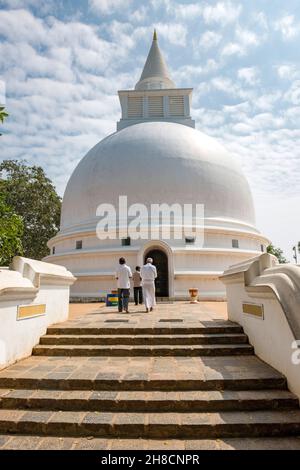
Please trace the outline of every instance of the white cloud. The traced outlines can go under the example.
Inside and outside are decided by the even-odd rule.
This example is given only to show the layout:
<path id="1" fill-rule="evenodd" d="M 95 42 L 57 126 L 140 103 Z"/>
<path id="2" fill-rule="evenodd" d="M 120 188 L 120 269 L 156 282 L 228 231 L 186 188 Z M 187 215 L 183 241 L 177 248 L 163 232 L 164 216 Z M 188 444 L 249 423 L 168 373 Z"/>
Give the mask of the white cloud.
<path id="1" fill-rule="evenodd" d="M 130 5 L 132 1 L 133 0 L 89 0 L 89 6 L 91 10 L 95 13 L 105 15 L 111 15 L 114 13 L 122 13 L 127 10 Z"/>
<path id="2" fill-rule="evenodd" d="M 237 115 L 240 116 L 242 115 L 245 116 L 245 113 L 249 113 L 251 108 L 249 103 L 250 102 L 246 101 L 236 104 L 237 105 L 225 106 L 223 107 L 223 111 L 228 114 L 228 113 L 232 115 L 232 116 L 234 119 Z"/>
<path id="3" fill-rule="evenodd" d="M 5 105 L 6 101 L 6 83 L 2 80 L 0 80 L 0 106 L 3 105 Z"/>
<path id="4" fill-rule="evenodd" d="M 281 92 L 277 91 L 276 92 L 263 94 L 259 96 L 256 97 L 254 105 L 256 108 L 262 111 L 271 111 L 280 99 L 282 95 Z"/>
<path id="5" fill-rule="evenodd" d="M 146 20 L 148 13 L 149 13 L 148 9 L 149 8 L 144 5 L 141 6 L 141 7 L 133 11 L 129 16 L 129 20 L 135 23 L 141 23 Z"/>
<path id="6" fill-rule="evenodd" d="M 299 105 L 300 103 L 300 80 L 295 80 L 292 84 L 288 91 L 286 92 L 284 96 L 285 100 L 286 100 L 294 105 Z"/>
<path id="7" fill-rule="evenodd" d="M 169 2 L 169 3 L 165 5 L 167 6 L 167 10 L 170 14 L 172 12 L 176 18 L 176 19 L 181 20 L 194 20 L 201 15 L 203 9 L 202 5 L 198 3 L 182 4 L 175 4 L 170 1 Z"/>
<path id="8" fill-rule="evenodd" d="M 209 49 L 218 45 L 220 42 L 222 38 L 222 35 L 214 31 L 205 31 L 200 38 L 199 44 L 202 48 L 207 49 Z"/>
<path id="9" fill-rule="evenodd" d="M 115 123 L 119 117 L 119 105 L 116 93 L 117 89 L 132 85 L 132 75 L 117 71 L 128 59 L 128 46 L 123 37 L 121 43 L 102 39 L 98 33 L 98 27 L 74 21 L 64 22 L 53 17 L 37 18 L 27 10 L 0 11 L 0 34 L 5 38 L 0 45 L 0 62 L 1 80 L 8 85 L 7 105 L 11 118 L 6 121 L 1 142 L 6 147 L 5 158 L 25 158 L 30 162 L 42 165 L 61 193 L 71 172 L 78 161 L 101 138 L 115 130 Z"/>
<path id="10" fill-rule="evenodd" d="M 267 17 L 265 13 L 261 11 L 253 14 L 252 18 L 255 25 L 259 25 L 262 29 L 267 30 L 269 29 L 269 26 Z"/>
<path id="11" fill-rule="evenodd" d="M 225 56 L 232 56 L 234 55 L 241 56 L 245 54 L 245 50 L 243 46 L 240 44 L 232 42 L 230 42 L 224 46 L 221 52 L 222 55 Z"/>
<path id="12" fill-rule="evenodd" d="M 43 21 L 33 16 L 30 12 L 23 9 L 11 11 L 0 10 L 0 36 L 4 36 L 9 41 L 13 43 L 18 42 L 25 41 L 30 44 L 40 44 L 43 42 L 47 41 L 46 33 L 46 29 L 43 24 Z"/>
<path id="13" fill-rule="evenodd" d="M 259 69 L 256 67 L 246 67 L 238 70 L 238 78 L 240 79 L 249 85 L 253 86 L 258 84 L 259 82 Z"/>
<path id="14" fill-rule="evenodd" d="M 155 10 L 164 9 L 168 16 L 172 15 L 177 20 L 184 22 L 198 20 L 201 16 L 206 24 L 215 24 L 223 26 L 236 22 L 242 11 L 242 4 L 237 4 L 229 0 L 225 1 L 218 1 L 213 5 L 208 2 L 202 2 L 198 1 L 188 3 L 172 0 L 151 0 L 151 5 Z"/>
<path id="15" fill-rule="evenodd" d="M 6 7 L 10 9 L 29 9 L 34 8 L 38 9 L 40 16 L 48 15 L 52 12 L 56 11 L 57 0 L 49 0 L 45 1 L 37 0 L 0 0 L 0 7 Z"/>
<path id="16" fill-rule="evenodd" d="M 237 39 L 239 43 L 245 47 L 251 46 L 255 46 L 259 45 L 260 41 L 256 33 L 252 31 L 245 28 L 238 26 L 235 33 Z"/>
<path id="17" fill-rule="evenodd" d="M 41 3 L 40 0 L 0 0 L 0 6 L 6 6 L 6 7 L 14 9 L 17 8 L 17 9 L 22 8 L 33 6 L 37 6 Z"/>
<path id="18" fill-rule="evenodd" d="M 298 77 L 300 77 L 300 71 L 298 67 L 294 64 L 283 64 L 281 65 L 276 67 L 277 72 L 278 76 L 282 79 L 289 80 L 293 80 Z"/>
<path id="19" fill-rule="evenodd" d="M 237 99 L 248 99 L 252 97 L 253 97 L 253 95 L 252 91 L 245 89 L 242 87 L 237 83 L 230 78 L 230 77 L 219 76 L 214 78 L 213 78 L 210 83 L 214 89 L 224 93 Z"/>
<path id="20" fill-rule="evenodd" d="M 294 15 L 285 15 L 279 20 L 275 22 L 275 30 L 279 31 L 281 34 L 284 40 L 290 40 L 296 37 L 299 33 L 299 29 L 300 25 L 295 22 L 295 18 Z"/>
<path id="21" fill-rule="evenodd" d="M 221 55 L 226 56 L 243 56 L 247 54 L 249 48 L 257 46 L 262 42 L 264 38 L 259 39 L 256 33 L 250 30 L 237 26 L 235 30 L 235 41 L 230 42 L 224 46 L 221 52 Z"/>
<path id="22" fill-rule="evenodd" d="M 113 20 L 115 21 L 110 22 L 107 28 L 108 33 L 109 31 L 110 36 L 116 44 L 118 43 L 122 44 L 122 47 L 126 47 L 128 51 L 135 45 L 135 32 L 132 27 L 130 23 L 124 23 L 119 21 Z"/>
<path id="23" fill-rule="evenodd" d="M 187 32 L 187 28 L 183 25 L 180 23 L 162 23 L 160 22 L 155 25 L 157 29 L 158 35 L 163 37 L 168 40 L 171 44 L 184 46 L 186 44 Z"/>
<path id="24" fill-rule="evenodd" d="M 178 86 L 181 82 L 182 86 L 187 86 L 188 83 L 191 86 L 198 82 L 199 78 L 214 72 L 219 69 L 220 65 L 213 59 L 209 59 L 204 65 L 187 65 L 180 67 L 173 71 L 172 70 L 172 75 L 175 80 Z"/>
<path id="25" fill-rule="evenodd" d="M 202 12 L 204 20 L 207 24 L 217 23 L 218 24 L 225 25 L 236 22 L 240 15 L 242 10 L 242 5 L 234 3 L 230 1 L 224 1 L 226 2 L 221 1 L 216 3 L 215 5 L 210 5 L 206 4 L 203 8 Z"/>

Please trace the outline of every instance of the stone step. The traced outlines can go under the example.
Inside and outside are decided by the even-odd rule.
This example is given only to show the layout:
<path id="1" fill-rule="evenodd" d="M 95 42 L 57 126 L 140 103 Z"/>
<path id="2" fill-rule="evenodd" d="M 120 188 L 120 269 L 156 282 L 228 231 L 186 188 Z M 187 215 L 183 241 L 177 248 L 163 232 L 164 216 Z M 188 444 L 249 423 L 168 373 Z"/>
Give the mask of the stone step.
<path id="1" fill-rule="evenodd" d="M 197 327 L 194 323 L 183 326 L 174 326 L 174 324 L 158 324 L 154 327 L 136 327 L 132 325 L 130 326 L 120 322 L 114 321 L 114 325 L 112 328 L 111 324 L 104 322 L 98 327 L 82 327 L 71 326 L 73 327 L 60 326 L 48 327 L 47 334 L 52 335 L 116 335 L 120 336 L 121 335 L 176 335 L 225 334 L 243 333 L 243 328 L 239 325 L 230 322 L 226 323 L 225 322 L 219 323 L 207 322 L 207 325 L 200 326 L 200 320 Z"/>
<path id="2" fill-rule="evenodd" d="M 49 411 L 0 410 L 0 433 L 36 434 L 54 436 L 80 436 L 142 438 L 162 439 L 160 438 L 202 439 L 239 437 L 296 436 L 300 434 L 300 410 L 272 411 L 257 411 L 237 412 L 225 411 L 221 413 L 140 413 L 83 412 L 63 411 L 54 412 Z"/>
<path id="3" fill-rule="evenodd" d="M 182 346 L 173 345 L 159 346 L 110 346 L 98 346 L 58 345 L 37 345 L 33 350 L 32 354 L 36 356 L 120 356 L 118 357 L 130 356 L 213 356 L 254 355 L 254 348 L 248 344 L 214 345 Z"/>
<path id="4" fill-rule="evenodd" d="M 0 382 L 0 387 L 7 389 L 40 389 L 44 390 L 51 389 L 62 390 L 119 391 L 186 391 L 231 390 L 256 390 L 275 389 L 286 390 L 286 379 L 283 377 L 271 377 L 236 378 L 235 376 L 215 379 L 206 379 L 206 380 L 194 378 L 180 379 L 164 379 L 160 377 L 156 379 L 146 380 L 135 378 L 134 373 L 130 379 L 113 379 L 108 375 L 100 374 L 94 379 L 89 379 L 80 377 L 63 379 L 59 373 L 56 378 L 19 377 L 15 378 L 9 377 L 1 377 Z"/>
<path id="5" fill-rule="evenodd" d="M 163 357 L 157 356 L 112 357 L 44 356 L 32 356 L 1 371 L 0 372 L 0 388 L 25 388 L 69 390 L 105 390 L 120 391 L 124 390 L 171 391 L 194 390 L 241 390 L 286 389 L 286 378 L 280 373 L 253 355 L 244 356 L 192 357 L 170 356 Z"/>
<path id="6" fill-rule="evenodd" d="M 0 450 L 92 450 L 96 451 L 103 450 L 111 451 L 120 450 L 184 450 L 189 451 L 212 450 L 296 450 L 300 450 L 300 436 L 290 437 L 265 437 L 243 438 L 207 439 L 125 439 L 112 438 L 108 439 L 103 438 L 83 437 L 62 437 L 30 435 L 8 435 L 0 434 Z"/>
<path id="7" fill-rule="evenodd" d="M 195 335 L 189 335 L 120 335 L 51 335 L 46 335 L 40 338 L 40 344 L 43 345 L 136 345 L 189 345 L 212 344 L 244 344 L 248 342 L 247 334 L 215 334 L 205 335 L 207 334 Z"/>
<path id="8" fill-rule="evenodd" d="M 185 391 L 181 392 L 137 391 L 76 391 L 42 390 L 16 390 L 2 389 L 0 393 L 0 409 L 60 410 L 65 411 L 95 411 L 134 412 L 155 412 L 159 413 L 171 411 L 176 412 L 196 412 L 261 410 L 284 409 L 295 409 L 299 408 L 298 398 L 287 390 L 235 391 Z"/>

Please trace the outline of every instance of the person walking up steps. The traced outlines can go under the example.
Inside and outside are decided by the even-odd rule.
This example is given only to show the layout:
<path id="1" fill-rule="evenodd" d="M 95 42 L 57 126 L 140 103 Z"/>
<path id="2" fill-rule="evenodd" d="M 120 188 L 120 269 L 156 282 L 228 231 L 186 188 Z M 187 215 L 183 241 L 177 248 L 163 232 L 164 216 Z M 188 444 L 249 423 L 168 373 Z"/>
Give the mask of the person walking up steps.
<path id="1" fill-rule="evenodd" d="M 130 280 L 132 277 L 132 273 L 130 267 L 126 265 L 125 257 L 124 259 L 123 257 L 119 259 L 119 266 L 116 271 L 116 275 L 118 291 L 118 311 L 121 313 L 124 309 L 129 314 L 128 305 L 130 293 Z"/>
<path id="2" fill-rule="evenodd" d="M 142 284 L 144 300 L 146 308 L 146 312 L 153 311 L 156 304 L 155 293 L 155 280 L 157 277 L 157 271 L 155 266 L 153 266 L 153 258 L 148 258 L 145 265 L 143 266 L 141 270 Z"/>

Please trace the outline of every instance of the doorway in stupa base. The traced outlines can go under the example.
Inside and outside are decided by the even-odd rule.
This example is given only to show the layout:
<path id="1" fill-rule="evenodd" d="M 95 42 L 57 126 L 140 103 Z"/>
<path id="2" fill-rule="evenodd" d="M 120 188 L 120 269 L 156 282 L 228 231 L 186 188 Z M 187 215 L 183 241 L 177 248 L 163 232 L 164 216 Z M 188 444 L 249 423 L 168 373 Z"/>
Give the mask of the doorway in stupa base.
<path id="1" fill-rule="evenodd" d="M 156 297 L 169 297 L 169 267 L 168 256 L 165 251 L 160 248 L 149 248 L 144 254 L 144 263 L 146 263 L 147 258 L 153 258 L 153 264 L 157 269 L 157 278 L 155 282 L 156 286 Z"/>

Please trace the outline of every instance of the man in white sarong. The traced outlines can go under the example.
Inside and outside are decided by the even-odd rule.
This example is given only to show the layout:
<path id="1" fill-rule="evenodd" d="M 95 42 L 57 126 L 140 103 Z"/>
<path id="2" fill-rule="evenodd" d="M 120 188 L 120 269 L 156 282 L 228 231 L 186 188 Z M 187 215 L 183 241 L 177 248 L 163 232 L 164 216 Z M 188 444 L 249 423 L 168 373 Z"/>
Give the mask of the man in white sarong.
<path id="1" fill-rule="evenodd" d="M 145 265 L 141 269 L 142 285 L 143 291 L 143 295 L 146 308 L 146 312 L 153 311 L 155 304 L 156 306 L 155 291 L 155 280 L 157 277 L 157 271 L 155 266 L 153 266 L 153 258 L 148 258 Z"/>

